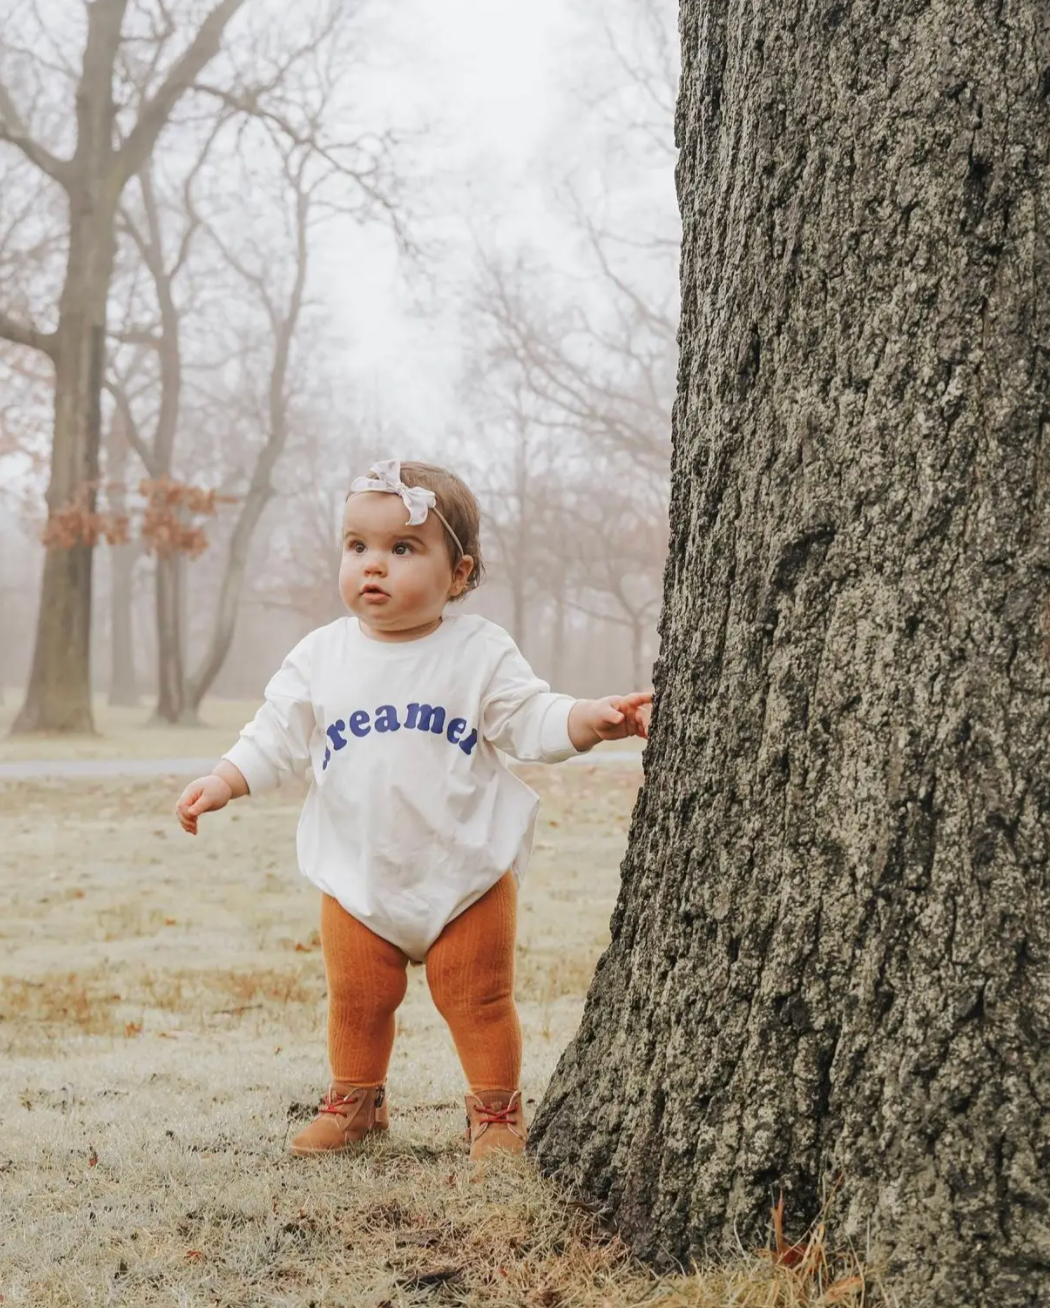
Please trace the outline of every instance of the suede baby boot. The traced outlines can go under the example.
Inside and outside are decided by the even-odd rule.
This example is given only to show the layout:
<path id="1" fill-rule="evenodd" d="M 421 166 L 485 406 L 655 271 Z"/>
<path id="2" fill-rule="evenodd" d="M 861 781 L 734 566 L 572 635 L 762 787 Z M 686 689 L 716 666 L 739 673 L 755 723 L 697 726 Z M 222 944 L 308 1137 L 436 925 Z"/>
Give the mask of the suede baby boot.
<path id="1" fill-rule="evenodd" d="M 317 1117 L 293 1139 L 290 1148 L 293 1154 L 302 1156 L 325 1152 L 342 1151 L 349 1149 L 373 1132 L 389 1130 L 389 1119 L 385 1096 L 385 1086 L 356 1086 L 349 1083 L 333 1081 L 321 1104 Z"/>
<path id="2" fill-rule="evenodd" d="M 519 1154 L 524 1151 L 527 1136 L 520 1090 L 495 1090 L 466 1095 L 467 1128 L 466 1137 L 469 1142 L 471 1160 L 478 1161 L 491 1153 L 500 1151 Z"/>

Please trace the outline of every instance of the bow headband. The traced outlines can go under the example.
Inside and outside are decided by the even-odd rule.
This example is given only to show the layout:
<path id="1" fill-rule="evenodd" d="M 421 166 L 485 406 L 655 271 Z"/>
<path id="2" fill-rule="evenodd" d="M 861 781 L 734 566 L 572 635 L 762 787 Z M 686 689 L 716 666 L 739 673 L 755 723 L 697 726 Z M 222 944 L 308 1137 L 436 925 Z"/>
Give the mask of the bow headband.
<path id="1" fill-rule="evenodd" d="M 443 524 L 459 551 L 460 557 L 464 557 L 466 553 L 458 537 L 438 508 L 435 493 L 427 488 L 416 486 L 407 486 L 401 479 L 400 460 L 385 460 L 374 463 L 370 469 L 373 477 L 357 477 L 351 484 L 350 493 L 375 492 L 395 493 L 399 495 L 409 511 L 408 525 L 420 525 L 425 522 L 431 508 Z"/>

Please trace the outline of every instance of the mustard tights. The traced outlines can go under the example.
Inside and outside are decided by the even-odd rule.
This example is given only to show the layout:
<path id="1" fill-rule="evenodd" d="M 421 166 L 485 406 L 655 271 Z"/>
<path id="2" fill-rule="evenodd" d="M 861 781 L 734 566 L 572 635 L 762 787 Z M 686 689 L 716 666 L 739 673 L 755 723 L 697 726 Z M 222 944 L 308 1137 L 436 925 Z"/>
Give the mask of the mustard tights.
<path id="1" fill-rule="evenodd" d="M 446 926 L 426 957 L 426 977 L 436 1007 L 447 1022 L 472 1093 L 519 1087 L 523 1039 L 513 996 L 517 887 L 509 871 L 494 887 Z M 395 1035 L 395 1012 L 406 994 L 408 956 L 348 914 L 333 897 L 322 896 L 321 935 L 328 980 L 328 1045 L 333 1080 L 360 1085 L 384 1084 Z"/>

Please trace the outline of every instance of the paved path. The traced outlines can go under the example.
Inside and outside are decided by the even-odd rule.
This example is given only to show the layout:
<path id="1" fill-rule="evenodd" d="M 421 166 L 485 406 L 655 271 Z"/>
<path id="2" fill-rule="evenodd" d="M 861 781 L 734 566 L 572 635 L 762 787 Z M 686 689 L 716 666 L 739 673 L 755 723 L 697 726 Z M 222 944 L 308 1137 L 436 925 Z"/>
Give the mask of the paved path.
<path id="1" fill-rule="evenodd" d="M 215 762 L 215 758 L 162 758 L 158 759 L 97 759 L 0 761 L 0 780 L 177 776 L 193 776 L 208 773 Z M 572 764 L 641 764 L 641 755 L 635 751 L 617 750 L 600 750 L 592 754 L 568 760 Z"/>

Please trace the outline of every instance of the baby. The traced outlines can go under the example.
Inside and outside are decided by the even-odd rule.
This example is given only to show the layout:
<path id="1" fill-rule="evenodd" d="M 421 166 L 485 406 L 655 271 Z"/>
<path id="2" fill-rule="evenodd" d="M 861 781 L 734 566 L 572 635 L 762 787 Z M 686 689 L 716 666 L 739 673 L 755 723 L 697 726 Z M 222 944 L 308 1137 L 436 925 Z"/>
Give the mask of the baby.
<path id="1" fill-rule="evenodd" d="M 184 830 L 195 835 L 200 815 L 308 769 L 312 778 L 296 836 L 300 871 L 321 890 L 321 936 L 328 983 L 328 1048 L 332 1080 L 315 1119 L 291 1143 L 298 1156 L 345 1149 L 389 1124 L 384 1085 L 409 963 L 424 961 L 431 995 L 450 1029 L 469 1087 L 466 1102 L 471 1158 L 479 1159 L 493 1149 L 521 1152 L 527 1139 L 520 1092 L 522 1038 L 513 996 L 517 894 L 532 842 L 539 799 L 505 764 L 501 751 L 523 762 L 558 762 L 607 740 L 647 734 L 651 692 L 584 701 L 549 692 L 503 629 L 482 617 L 446 611 L 481 581 L 480 512 L 472 492 L 454 473 L 429 464 L 383 461 L 352 483 L 344 514 L 339 590 L 350 615 L 311 633 L 292 650 L 265 690 L 265 703 L 212 773 L 188 784 L 175 809 Z"/>

